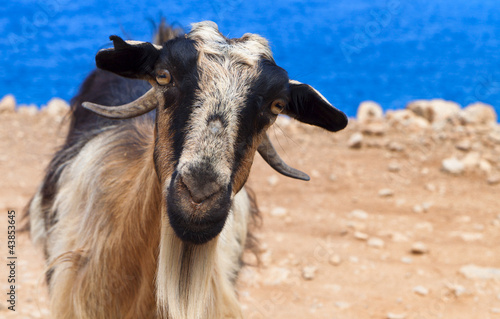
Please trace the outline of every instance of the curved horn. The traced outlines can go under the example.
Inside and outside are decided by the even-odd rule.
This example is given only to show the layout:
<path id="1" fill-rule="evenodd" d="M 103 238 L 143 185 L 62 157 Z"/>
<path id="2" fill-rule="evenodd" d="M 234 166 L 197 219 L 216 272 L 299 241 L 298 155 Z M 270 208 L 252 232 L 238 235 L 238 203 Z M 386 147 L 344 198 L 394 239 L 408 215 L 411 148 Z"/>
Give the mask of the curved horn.
<path id="1" fill-rule="evenodd" d="M 136 100 L 126 104 L 115 106 L 106 106 L 93 103 L 89 102 L 83 102 L 82 106 L 89 110 L 102 116 L 107 118 L 116 119 L 126 119 L 135 117 L 146 113 L 157 107 L 159 103 L 155 95 L 154 88 L 151 88 L 150 90 Z"/>
<path id="2" fill-rule="evenodd" d="M 266 133 L 261 143 L 257 149 L 259 153 L 268 164 L 274 169 L 281 174 L 289 177 L 306 181 L 310 181 L 310 177 L 306 174 L 296 169 L 289 166 L 280 158 Z"/>

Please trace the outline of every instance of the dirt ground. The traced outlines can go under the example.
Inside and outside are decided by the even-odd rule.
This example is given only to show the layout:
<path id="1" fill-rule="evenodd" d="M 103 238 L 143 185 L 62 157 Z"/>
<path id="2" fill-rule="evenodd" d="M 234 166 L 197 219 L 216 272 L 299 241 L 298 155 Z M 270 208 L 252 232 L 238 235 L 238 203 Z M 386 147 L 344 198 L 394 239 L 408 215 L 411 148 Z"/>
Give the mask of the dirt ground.
<path id="1" fill-rule="evenodd" d="M 258 232 L 262 247 L 262 266 L 243 268 L 238 285 L 240 299 L 247 318 L 406 318 L 410 319 L 445 318 L 500 318 L 500 217 L 499 200 L 500 182 L 494 178 L 500 167 L 500 145 L 488 138 L 488 133 L 480 129 L 409 130 L 392 125 L 374 135 L 364 135 L 360 148 L 348 147 L 350 137 L 364 128 L 354 121 L 343 132 L 332 134 L 282 119 L 270 132 L 281 155 L 289 164 L 310 174 L 311 182 L 297 181 L 278 175 L 257 154 L 248 185 L 255 191 L 264 221 Z M 16 255 L 16 312 L 8 310 L 7 212 L 15 209 L 18 228 L 23 210 L 42 178 L 44 169 L 63 138 L 66 126 L 57 118 L 41 114 L 4 114 L 0 116 L 0 255 L 2 259 L 0 270 L 0 318 L 51 318 L 48 308 L 46 288 L 43 281 L 43 260 L 41 252 L 31 244 L 28 234 L 17 232 Z M 442 160 L 454 155 L 462 159 L 472 148 L 488 161 L 457 175 L 442 172 Z M 464 139 L 468 140 L 472 147 L 456 147 Z"/>

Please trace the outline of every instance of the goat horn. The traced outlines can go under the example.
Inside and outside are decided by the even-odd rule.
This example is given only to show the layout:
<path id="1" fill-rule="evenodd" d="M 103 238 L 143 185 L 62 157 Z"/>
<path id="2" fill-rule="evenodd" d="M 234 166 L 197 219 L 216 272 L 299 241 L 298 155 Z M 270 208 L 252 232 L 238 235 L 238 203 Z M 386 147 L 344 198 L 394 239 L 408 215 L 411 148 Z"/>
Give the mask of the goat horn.
<path id="1" fill-rule="evenodd" d="M 269 138 L 267 132 L 257 150 L 259 153 L 268 164 L 274 169 L 281 174 L 289 177 L 306 181 L 310 181 L 310 177 L 307 174 L 289 166 L 282 160 L 276 151 Z"/>
<path id="2" fill-rule="evenodd" d="M 154 89 L 152 88 L 143 95 L 137 99 L 129 103 L 121 105 L 115 106 L 106 106 L 89 102 L 83 102 L 82 106 L 89 110 L 102 116 L 107 118 L 116 119 L 126 119 L 135 117 L 146 113 L 156 108 L 159 103 L 155 95 Z"/>

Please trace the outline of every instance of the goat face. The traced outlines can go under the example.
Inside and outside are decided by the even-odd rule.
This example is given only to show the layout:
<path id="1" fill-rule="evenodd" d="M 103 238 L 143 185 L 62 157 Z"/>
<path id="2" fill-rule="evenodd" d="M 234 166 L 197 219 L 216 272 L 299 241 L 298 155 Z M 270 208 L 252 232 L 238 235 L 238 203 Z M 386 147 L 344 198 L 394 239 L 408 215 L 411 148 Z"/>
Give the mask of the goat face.
<path id="1" fill-rule="evenodd" d="M 219 234 L 223 227 L 231 206 L 233 196 L 241 189 L 247 180 L 256 150 L 280 173 L 300 179 L 308 179 L 307 175 L 288 166 L 279 159 L 267 137 L 266 131 L 275 121 L 279 113 L 284 113 L 300 121 L 325 128 L 330 131 L 337 131 L 347 126 L 347 118 L 310 86 L 289 80 L 286 71 L 276 65 L 266 40 L 255 34 L 246 34 L 240 39 L 228 39 L 220 34 L 215 24 L 211 22 L 194 23 L 192 31 L 184 37 L 173 39 L 159 46 L 144 42 L 125 41 L 115 36 L 110 37 L 114 43 L 114 48 L 99 51 L 96 57 L 98 67 L 126 77 L 139 78 L 150 82 L 153 88 L 139 99 L 125 105 L 109 107 L 90 103 L 82 104 L 87 108 L 101 115 L 112 118 L 131 118 L 156 108 L 155 143 L 154 159 L 157 174 L 163 187 L 169 221 L 177 236 L 185 241 L 197 244 L 205 243 Z"/>

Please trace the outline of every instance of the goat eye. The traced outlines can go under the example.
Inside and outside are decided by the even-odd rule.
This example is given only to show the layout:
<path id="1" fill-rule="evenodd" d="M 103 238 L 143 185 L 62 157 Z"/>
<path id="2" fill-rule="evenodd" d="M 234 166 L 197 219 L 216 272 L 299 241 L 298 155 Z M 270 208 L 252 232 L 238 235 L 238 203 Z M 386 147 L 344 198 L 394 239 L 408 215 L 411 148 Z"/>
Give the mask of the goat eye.
<path id="1" fill-rule="evenodd" d="M 158 84 L 162 85 L 166 85 L 170 83 L 171 81 L 171 76 L 169 71 L 165 69 L 161 69 L 163 70 L 159 70 L 156 75 L 156 80 Z"/>
<path id="2" fill-rule="evenodd" d="M 272 113 L 277 115 L 281 113 L 285 107 L 286 103 L 283 99 L 276 99 L 278 100 L 274 100 L 271 105 L 271 111 Z"/>

